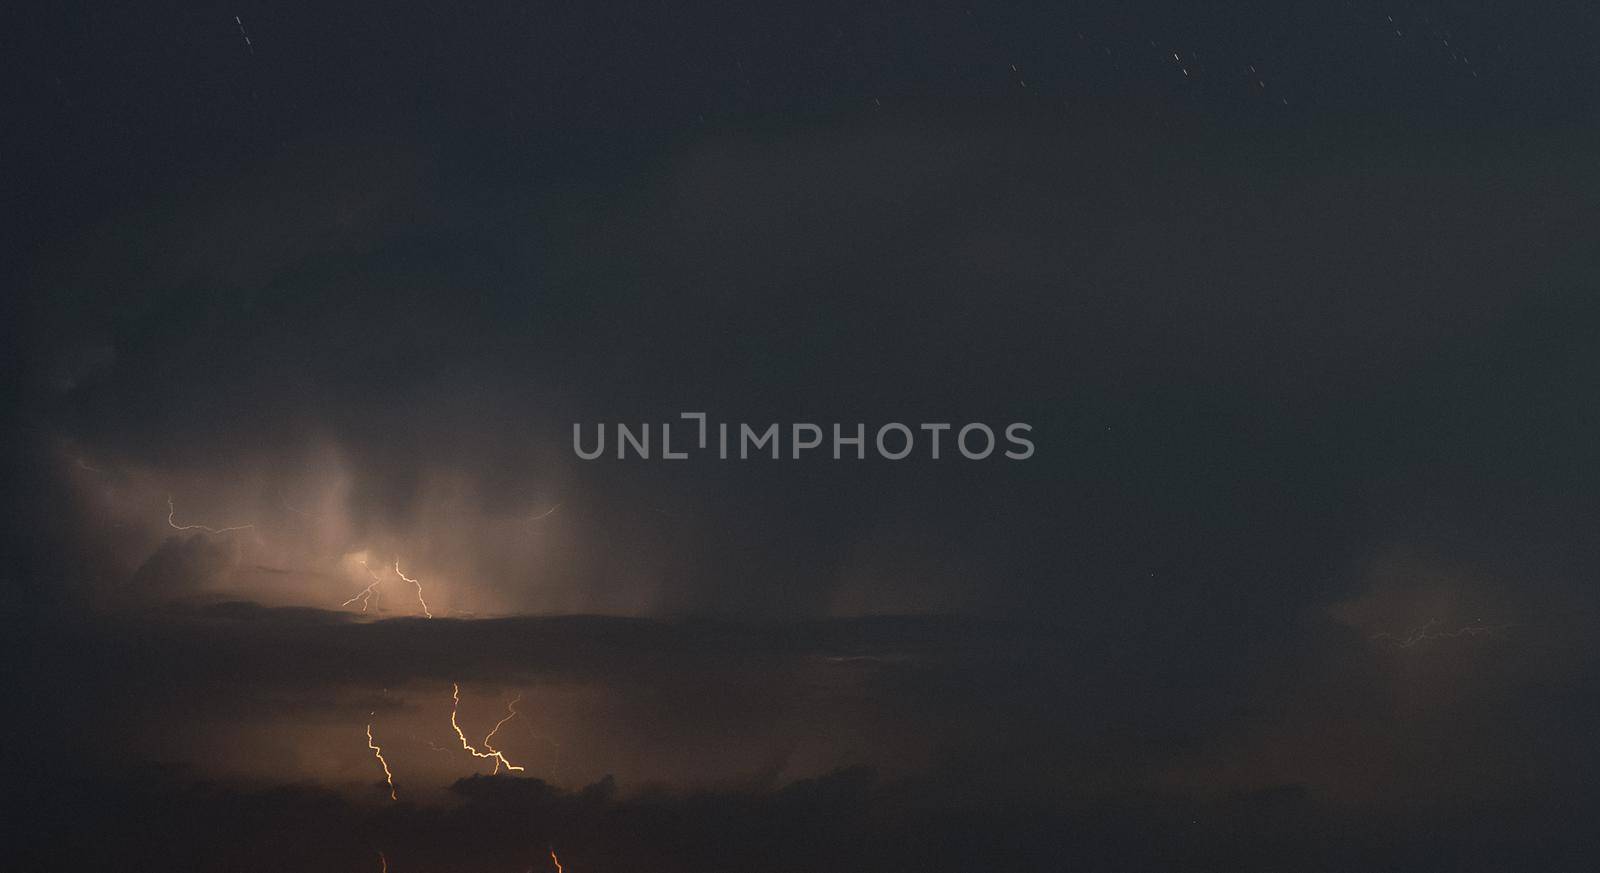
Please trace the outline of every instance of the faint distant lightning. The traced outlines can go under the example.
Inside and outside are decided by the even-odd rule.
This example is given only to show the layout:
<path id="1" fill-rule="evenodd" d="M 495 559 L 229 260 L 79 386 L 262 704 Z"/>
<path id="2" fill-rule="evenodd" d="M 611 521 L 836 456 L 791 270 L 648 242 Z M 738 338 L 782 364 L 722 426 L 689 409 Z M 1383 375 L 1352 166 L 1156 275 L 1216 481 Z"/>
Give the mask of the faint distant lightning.
<path id="1" fill-rule="evenodd" d="M 284 509 L 297 515 L 315 521 L 320 521 L 324 518 L 322 515 L 310 512 L 291 504 L 280 489 L 279 495 L 280 503 Z"/>
<path id="2" fill-rule="evenodd" d="M 391 771 L 382 753 L 381 749 L 374 741 L 371 724 L 369 723 L 366 729 L 368 748 L 372 750 L 377 760 L 381 765 L 386 778 L 386 782 L 390 788 L 391 800 L 398 800 Z"/>
<path id="3" fill-rule="evenodd" d="M 387 860 L 385 854 L 379 849 L 377 853 L 380 859 L 381 867 L 380 873 L 387 873 Z"/>
<path id="4" fill-rule="evenodd" d="M 433 616 L 424 597 L 420 580 L 406 576 L 400 569 L 398 557 L 394 563 L 394 570 L 397 576 L 403 580 L 411 583 L 415 585 L 417 594 L 417 598 L 423 609 L 425 616 L 431 619 Z"/>
<path id="5" fill-rule="evenodd" d="M 1486 626 L 1480 619 L 1452 630 L 1434 630 L 1442 623 L 1437 619 L 1433 619 L 1400 635 L 1381 633 L 1374 636 L 1374 641 L 1385 641 L 1397 648 L 1411 648 L 1427 641 L 1468 637 L 1486 636 L 1495 637 L 1512 625 Z"/>
<path id="6" fill-rule="evenodd" d="M 357 599 L 361 601 L 363 613 L 367 612 L 369 602 L 377 596 L 378 588 L 381 578 L 376 572 L 372 570 L 364 558 L 361 565 L 368 571 L 372 581 L 361 591 L 341 605 L 350 607 Z"/>
<path id="7" fill-rule="evenodd" d="M 175 509 L 173 497 L 169 495 L 167 499 L 169 507 L 168 523 L 171 528 L 181 531 L 199 530 L 209 534 L 220 534 L 253 528 L 253 524 L 236 525 L 219 529 L 200 524 L 190 524 L 180 525 L 175 520 Z"/>
<path id="8" fill-rule="evenodd" d="M 539 521 L 549 516 L 558 510 L 562 504 L 556 503 L 543 512 L 539 514 L 530 517 L 528 521 Z"/>
<path id="9" fill-rule="evenodd" d="M 489 747 L 487 737 L 484 744 L 489 751 L 481 751 L 472 746 L 458 723 L 457 716 L 459 705 L 459 683 L 453 683 L 453 704 L 450 721 L 453 728 L 461 743 L 463 749 L 467 751 L 475 757 L 482 759 L 492 759 L 496 761 L 496 768 L 494 772 L 498 774 L 499 766 L 504 765 L 507 770 L 518 772 L 525 771 L 524 767 L 513 764 L 500 752 Z M 515 715 L 514 709 L 511 714 L 501 721 L 501 725 Z M 491 731 L 488 736 L 492 737 L 495 731 Z M 494 729 L 498 730 L 499 724 Z"/>
<path id="10" fill-rule="evenodd" d="M 499 754 L 492 744 L 492 740 L 502 726 L 509 721 L 515 718 L 518 714 L 515 709 L 515 705 L 521 700 L 522 695 L 519 694 L 507 704 L 507 713 L 501 720 L 497 722 L 481 743 L 483 748 L 493 754 Z M 501 761 L 497 758 L 492 775 L 499 773 Z"/>

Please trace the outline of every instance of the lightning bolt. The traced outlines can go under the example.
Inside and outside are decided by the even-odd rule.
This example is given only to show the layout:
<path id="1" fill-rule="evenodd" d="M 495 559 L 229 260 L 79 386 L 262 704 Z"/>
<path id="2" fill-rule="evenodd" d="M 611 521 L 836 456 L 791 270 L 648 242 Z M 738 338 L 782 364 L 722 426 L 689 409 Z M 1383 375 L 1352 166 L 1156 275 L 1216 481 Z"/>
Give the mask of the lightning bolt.
<path id="1" fill-rule="evenodd" d="M 485 753 L 472 746 L 458 723 L 457 716 L 459 705 L 459 683 L 453 683 L 453 706 L 450 719 L 452 727 L 461 743 L 463 749 L 479 759 L 492 759 L 496 761 L 495 773 L 499 772 L 499 767 L 503 764 L 508 771 L 522 772 L 526 768 L 511 763 L 502 753 L 489 747 L 487 737 L 483 745 L 490 750 Z M 501 721 L 501 725 L 515 715 L 514 711 Z M 489 737 L 493 737 L 494 731 L 490 731 Z M 498 723 L 494 729 L 498 731 Z"/>
<path id="2" fill-rule="evenodd" d="M 556 873 L 564 873 L 564 869 L 553 847 L 550 850 L 550 857 L 556 868 Z"/>
<path id="3" fill-rule="evenodd" d="M 482 747 L 490 753 L 498 755 L 497 751 L 492 745 L 492 739 L 503 725 L 517 716 L 515 706 L 521 699 L 521 693 L 507 704 L 507 714 L 491 729 L 482 742 Z M 497 758 L 492 775 L 499 773 L 501 761 Z"/>
<path id="4" fill-rule="evenodd" d="M 377 853 L 380 859 L 381 867 L 380 873 L 387 873 L 387 859 L 383 852 L 380 849 Z"/>
<path id="5" fill-rule="evenodd" d="M 415 585 L 418 599 L 426 616 L 431 619 L 433 616 L 424 597 L 420 580 L 406 576 L 400 569 L 398 557 L 394 563 L 394 570 L 397 576 L 403 580 L 411 583 Z"/>
<path id="6" fill-rule="evenodd" d="M 372 731 L 372 726 L 369 722 L 366 729 L 368 748 L 372 750 L 377 760 L 381 765 L 385 775 L 386 781 L 390 789 L 391 800 L 398 800 L 391 771 L 383 755 L 380 747 L 375 743 Z"/>
<path id="7" fill-rule="evenodd" d="M 367 612 L 370 601 L 376 597 L 380 578 L 378 574 L 372 570 L 364 558 L 362 564 L 371 577 L 372 581 L 368 586 L 341 605 L 347 607 L 360 600 L 363 613 Z"/>
<path id="8" fill-rule="evenodd" d="M 169 507 L 168 523 L 171 528 L 181 531 L 198 530 L 214 535 L 253 528 L 254 524 L 248 524 L 226 527 L 219 529 L 200 524 L 192 524 L 180 525 L 175 520 L 175 508 L 173 499 L 170 494 L 167 499 Z"/>
<path id="9" fill-rule="evenodd" d="M 1397 648 L 1411 648 L 1424 642 L 1435 640 L 1482 636 L 1497 636 L 1512 625 L 1488 626 L 1478 620 L 1453 630 L 1433 630 L 1442 623 L 1437 619 L 1433 619 L 1400 635 L 1381 633 L 1372 638 L 1376 641 L 1385 641 Z"/>

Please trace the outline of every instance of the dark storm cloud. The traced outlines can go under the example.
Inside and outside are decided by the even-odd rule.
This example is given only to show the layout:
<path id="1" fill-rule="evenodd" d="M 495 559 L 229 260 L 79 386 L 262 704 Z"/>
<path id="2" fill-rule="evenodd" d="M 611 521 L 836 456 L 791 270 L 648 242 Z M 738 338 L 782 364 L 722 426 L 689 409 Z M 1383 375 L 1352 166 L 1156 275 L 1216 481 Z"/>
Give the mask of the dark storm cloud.
<path id="1" fill-rule="evenodd" d="M 1239 589 L 1295 592 L 1372 536 L 1373 501 L 1427 500 L 1438 487 L 1484 503 L 1471 459 L 1518 446 L 1505 426 L 1527 380 L 1552 373 L 1539 408 L 1551 465 L 1577 449 L 1581 364 L 1562 351 L 1594 313 L 1577 300 L 1589 198 L 1571 196 L 1593 184 L 1572 149 L 1441 143 L 1429 167 L 1382 147 L 1250 149 L 1205 135 L 1164 142 L 1135 127 L 1045 130 L 1011 136 L 928 124 L 844 125 L 825 133 L 717 134 L 675 150 L 624 193 L 579 200 L 507 184 L 500 192 L 440 188 L 448 157 L 409 160 L 327 147 L 267 169 L 267 180 L 198 191 L 147 232 L 134 213 L 116 235 L 88 240 L 66 282 L 74 291 L 38 310 L 40 359 L 69 358 L 38 373 L 35 422 L 97 458 L 196 474 L 208 487 L 250 471 L 268 491 L 304 491 L 292 478 L 317 440 L 335 444 L 354 479 L 346 500 L 356 531 L 419 531 L 432 476 L 450 475 L 485 519 L 562 506 L 581 522 L 569 552 L 573 573 L 597 590 L 649 563 L 653 603 L 688 610 L 810 612 L 871 599 L 841 586 L 864 566 L 958 564 L 990 579 L 982 587 L 930 577 L 921 599 L 943 609 L 1094 608 L 1152 577 L 1189 610 L 1205 577 L 1228 575 Z M 1009 468 L 896 468 L 886 464 L 668 468 L 576 463 L 567 447 L 570 421 L 657 420 L 700 408 L 735 420 L 982 419 L 1033 421 L 1042 442 L 1038 458 Z M 906 591 L 879 608 L 911 609 L 917 590 L 891 579 L 860 582 Z M 959 553 L 918 558 L 954 541 Z M 631 565 L 610 544 L 631 542 Z"/>
<path id="2" fill-rule="evenodd" d="M 38 314 L 95 349 L 67 388 L 38 382 L 30 410 L 44 433 L 72 441 L 96 468 L 140 470 L 159 535 L 162 491 L 175 488 L 222 524 L 246 519 L 293 533 L 309 443 L 331 440 L 349 470 L 347 551 L 382 535 L 451 541 L 474 562 L 454 582 L 500 592 L 512 607 L 551 587 L 584 593 L 577 610 L 795 617 L 842 611 L 942 611 L 1041 620 L 1047 632 L 1004 623 L 977 636 L 1008 656 L 927 661 L 930 625 L 858 625 L 855 653 L 798 634 L 796 651 L 718 627 L 545 620 L 350 622 L 324 612 L 225 611 L 153 636 L 112 616 L 80 645 L 151 680 L 106 673 L 101 689 L 150 688 L 178 711 L 276 686 L 275 700 L 331 682 L 504 681 L 509 674 L 594 683 L 625 695 L 624 712 L 686 742 L 776 725 L 805 704 L 859 723 L 869 750 L 902 733 L 985 756 L 1011 780 L 1082 784 L 1299 785 L 1376 803 L 1384 779 L 1437 799 L 1426 772 L 1410 764 L 1425 725 L 1451 724 L 1485 774 L 1509 772 L 1517 731 L 1593 720 L 1568 659 L 1546 657 L 1469 706 L 1478 678 L 1394 685 L 1403 660 L 1373 650 L 1372 636 L 1480 616 L 1376 596 L 1355 630 L 1341 631 L 1325 610 L 1391 587 L 1363 569 L 1397 548 L 1441 554 L 1441 565 L 1488 566 L 1485 601 L 1515 613 L 1506 660 L 1552 637 L 1570 652 L 1581 635 L 1551 618 L 1591 610 L 1567 591 L 1591 550 L 1587 338 L 1597 311 L 1582 299 L 1587 175 L 1571 153 L 1474 142 L 1443 147 L 1431 167 L 1368 144 L 1322 154 L 1269 152 L 1215 140 L 1128 143 L 1129 128 L 1012 137 L 945 126 L 866 132 L 846 123 L 828 134 L 730 134 L 689 145 L 620 193 L 580 202 L 509 189 L 494 196 L 438 193 L 439 164 L 384 163 L 370 190 L 429 190 L 406 215 L 366 212 L 347 236 L 277 234 L 269 216 L 254 236 L 288 241 L 193 267 L 182 282 L 109 268 L 88 300 Z M 1002 417 L 1036 424 L 1040 456 L 1019 464 L 579 465 L 565 449 L 569 421 L 660 420 L 687 409 L 763 420 Z M 222 546 L 191 539 L 136 547 L 130 566 L 168 595 L 202 590 Z M 806 657 L 867 657 L 857 686 L 832 665 L 814 698 L 791 687 L 817 675 Z M 249 211 L 235 195 L 204 195 L 172 221 L 179 240 L 215 209 Z M 247 598 L 311 577 L 248 571 L 232 594 Z M 289 162 L 285 179 L 334 177 L 348 154 Z M 506 522 L 561 502 L 546 540 Z M 357 589 L 331 576 L 312 589 L 330 607 Z M 1466 682 L 1439 715 L 1418 702 L 1450 682 Z M 557 564 L 527 564 L 527 543 L 556 543 Z M 208 490 L 243 478 L 252 497 L 205 500 Z M 1322 697 L 1347 700 L 1354 715 L 1331 729 Z M 918 628 L 908 662 L 889 659 L 906 628 Z M 1383 756 L 1357 738 L 1393 735 Z M 91 518 L 72 537 L 103 543 Z"/>
<path id="3" fill-rule="evenodd" d="M 1065 693 L 1069 680 L 1062 645 L 1043 628 L 998 626 L 951 617 L 887 618 L 754 625 L 705 620 L 660 621 L 595 617 L 354 621 L 345 614 L 231 603 L 87 626 L 62 642 L 59 667 L 74 672 L 73 682 L 105 693 L 85 693 L 85 704 L 122 697 L 135 711 L 86 717 L 79 729 L 98 736 L 104 724 L 126 730 L 125 716 L 158 730 L 184 719 L 255 708 L 263 697 L 294 710 L 349 696 L 329 697 L 330 689 L 404 687 L 420 683 L 512 687 L 543 683 L 604 688 L 621 694 L 626 708 L 648 719 L 618 718 L 612 732 L 631 733 L 638 720 L 657 734 L 722 728 L 759 734 L 761 726 L 801 708 L 816 708 L 815 723 L 869 719 L 885 724 L 932 716 L 948 722 L 928 736 L 970 744 L 1000 726 L 996 708 L 1032 707 L 1031 695 Z M 868 744 L 886 750 L 889 736 L 877 734 Z M 962 696 L 963 705 L 939 698 L 948 693 Z"/>
<path id="4" fill-rule="evenodd" d="M 1394 11 L 1356 3 L 1236 15 L 1142 3 L 1125 10 L 935 11 L 926 23 L 868 5 L 816 14 L 488 7 L 455 17 L 430 9 L 241 9 L 255 41 L 245 50 L 231 16 L 61 7 L 9 60 L 24 91 L 0 144 L 17 185 L 0 258 L 22 293 L 1 295 L 6 427 L 6 662 L 28 715 L 5 750 L 15 795 L 39 801 L 36 868 L 360 869 L 390 846 L 392 869 L 525 869 L 552 841 L 572 848 L 573 870 L 1484 868 L 1586 869 L 1572 849 L 1594 812 L 1596 466 L 1593 134 L 1559 121 L 1593 117 L 1592 13 L 1474 6 Z M 732 421 L 1028 420 L 1041 449 L 1029 463 L 580 464 L 566 447 L 572 421 L 661 421 L 691 409 Z M 438 731 L 452 681 L 472 684 L 475 726 L 518 681 L 538 684 L 551 711 L 576 687 L 604 698 L 563 726 L 672 787 L 499 778 L 456 783 L 457 807 L 419 799 L 377 811 L 362 716 L 398 728 L 416 716 Z M 333 608 L 401 553 L 436 598 L 440 618 L 363 621 Z M 171 529 L 167 498 L 188 522 L 250 529 L 218 538 Z M 416 774 L 427 745 L 403 734 L 383 739 Z M 270 782 L 307 775 L 333 789 L 249 785 L 245 764 Z M 141 759 L 192 761 L 197 773 L 149 773 Z M 390 590 L 372 617 L 420 608 Z"/>
<path id="5" fill-rule="evenodd" d="M 131 602 L 136 603 L 145 598 L 162 599 L 173 596 L 191 596 L 197 593 L 206 581 L 223 573 L 234 561 L 232 544 L 203 537 L 192 537 L 187 539 L 173 538 L 166 540 L 134 573 L 126 592 Z"/>

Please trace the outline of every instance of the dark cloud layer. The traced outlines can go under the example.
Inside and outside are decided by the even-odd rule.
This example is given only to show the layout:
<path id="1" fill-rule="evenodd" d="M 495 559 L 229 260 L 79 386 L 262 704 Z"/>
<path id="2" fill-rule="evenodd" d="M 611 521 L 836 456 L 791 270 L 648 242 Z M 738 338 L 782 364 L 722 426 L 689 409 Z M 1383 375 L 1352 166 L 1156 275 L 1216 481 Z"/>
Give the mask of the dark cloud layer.
<path id="1" fill-rule="evenodd" d="M 71 628 L 47 651 L 49 679 L 73 690 L 69 700 L 37 677 L 26 689 L 56 712 L 55 746 L 74 750 L 67 770 L 91 768 L 114 779 L 147 754 L 202 769 L 236 770 L 252 722 L 329 730 L 333 749 L 370 778 L 360 725 L 375 721 L 394 738 L 402 725 L 454 746 L 446 723 L 452 682 L 479 700 L 496 689 L 524 689 L 525 708 L 563 746 L 567 778 L 625 768 L 631 788 L 656 780 L 773 786 L 811 775 L 820 760 L 842 757 L 905 774 L 950 761 L 964 761 L 973 803 L 1017 792 L 1053 807 L 1154 792 L 1199 803 L 1292 783 L 1315 803 L 1376 813 L 1458 815 L 1526 795 L 1553 796 L 1573 788 L 1596 764 L 1581 738 L 1592 732 L 1595 661 L 1583 630 L 1592 619 L 1578 594 L 1543 606 L 1566 610 L 1564 618 L 1525 606 L 1517 614 L 1529 618 L 1482 634 L 1449 634 L 1476 621 L 1440 607 L 1441 590 L 1379 584 L 1369 596 L 1262 640 L 1276 647 L 1261 670 L 1184 687 L 1184 675 L 1071 625 L 997 623 L 950 617 L 905 617 L 777 623 L 578 617 L 356 621 L 345 614 L 231 603 Z M 1421 596 L 1432 606 L 1391 612 L 1451 618 L 1435 638 L 1411 641 L 1368 625 L 1371 603 Z M 420 738 L 389 742 L 390 759 L 412 798 L 436 763 Z M 506 748 L 521 757 L 543 752 L 528 739 L 508 736 Z M 57 766 L 40 759 L 30 768 L 47 775 Z"/>
<path id="2" fill-rule="evenodd" d="M 676 150 L 629 189 L 579 203 L 512 188 L 481 209 L 483 193 L 446 188 L 439 163 L 366 165 L 347 150 L 322 150 L 278 168 L 270 191 L 366 184 L 377 207 L 340 236 L 298 206 L 264 211 L 238 187 L 195 194 L 160 218 L 196 260 L 177 264 L 146 238 L 89 241 L 37 312 L 33 422 L 42 452 L 65 440 L 74 454 L 36 461 L 134 468 L 212 514 L 257 519 L 327 487 L 304 473 L 325 445 L 340 459 L 353 535 L 421 536 L 444 487 L 471 504 L 463 526 L 532 514 L 557 503 L 575 520 L 553 570 L 636 610 L 826 612 L 868 567 L 909 564 L 930 580 L 877 608 L 1086 609 L 1157 574 L 1163 595 L 1193 609 L 1218 577 L 1240 592 L 1315 601 L 1298 590 L 1391 537 L 1411 504 L 1429 503 L 1488 534 L 1503 522 L 1563 513 L 1581 488 L 1591 367 L 1585 364 L 1587 175 L 1575 148 L 1452 143 L 1426 168 L 1382 147 L 1267 152 L 1203 136 L 1185 143 L 1148 142 L 1136 127 L 983 134 L 920 125 L 776 137 L 725 133 Z M 568 449 L 572 421 L 659 421 L 691 408 L 731 421 L 1025 420 L 1035 425 L 1041 452 L 1027 464 L 582 464 Z M 492 542 L 469 543 L 488 573 L 526 574 L 528 562 Z M 988 578 L 981 586 L 939 571 L 941 563 Z M 431 188 L 404 208 L 392 190 Z"/>
<path id="3" fill-rule="evenodd" d="M 68 858 L 85 868 L 112 863 L 146 870 L 178 865 L 190 869 L 378 869 L 385 861 L 394 869 L 553 869 L 547 854 L 554 846 L 565 864 L 585 870 L 804 870 L 965 869 L 1005 857 L 1008 869 L 1055 870 L 1063 863 L 1105 863 L 1121 869 L 1160 869 L 1179 856 L 1200 869 L 1237 869 L 1238 858 L 1284 858 L 1308 835 L 1279 834 L 1248 848 L 1221 849 L 1196 820 L 1180 823 L 1182 816 L 1206 815 L 1206 827 L 1257 820 L 1250 798 L 1200 811 L 1173 804 L 1152 803 L 1110 811 L 1049 812 L 1021 805 L 1003 809 L 949 803 L 945 795 L 962 787 L 958 770 L 916 783 L 885 783 L 869 771 L 851 770 L 800 783 L 775 792 L 663 794 L 623 800 L 608 781 L 568 794 L 533 780 L 481 777 L 456 783 L 460 806 L 447 810 L 400 807 L 378 810 L 354 806 L 335 795 L 313 789 L 286 788 L 251 792 L 160 777 L 95 786 L 94 799 L 76 811 L 79 823 L 96 823 L 97 839 L 49 848 L 43 859 Z M 1275 825 L 1292 824 L 1303 815 L 1292 800 L 1272 815 Z M 1360 856 L 1353 846 L 1341 854 Z"/>
<path id="4" fill-rule="evenodd" d="M 1581 869 L 1580 823 L 1596 808 L 1592 755 L 1574 757 L 1597 726 L 1582 701 L 1593 696 L 1594 656 L 1549 626 L 1486 640 L 1442 640 L 1402 652 L 1330 617 L 1301 626 L 1302 641 L 1276 653 L 1270 680 L 1218 706 L 1147 677 L 1096 667 L 1116 653 L 1080 651 L 1070 629 L 927 617 L 768 625 L 588 618 L 355 622 L 345 615 L 231 603 L 146 617 L 64 638 L 51 672 L 74 688 L 72 705 L 52 705 L 51 751 L 19 772 L 40 822 L 23 837 L 31 869 L 366 869 L 382 851 L 393 869 L 537 869 L 550 845 L 575 869 L 951 869 L 1003 862 L 1006 869 L 1260 869 L 1416 865 L 1471 870 L 1530 864 L 1553 870 Z M 190 765 L 158 771 L 125 754 L 135 732 L 172 732 L 188 721 L 320 719 L 350 726 L 354 750 L 363 719 L 391 725 L 400 713 L 376 688 L 450 679 L 473 685 L 593 683 L 621 695 L 617 723 L 588 728 L 670 737 L 726 736 L 742 749 L 771 742 L 776 769 L 721 776 L 699 790 L 608 779 L 558 789 L 529 774 L 458 780 L 441 800 L 414 801 L 415 760 L 388 746 L 405 797 L 395 805 L 371 787 L 357 792 L 206 778 L 193 771 L 237 751 L 205 744 Z M 884 760 L 885 744 L 933 741 L 934 756 L 908 771 L 857 768 L 784 779 L 785 730 L 867 734 L 867 756 Z"/>
<path id="5" fill-rule="evenodd" d="M 1392 868 L 1494 870 L 1531 865 L 1550 870 L 1584 870 L 1585 846 L 1574 838 L 1581 821 L 1546 795 L 1494 808 L 1484 820 L 1418 814 L 1377 821 L 1315 804 L 1293 785 L 1206 802 L 1152 797 L 1054 809 L 1018 796 L 999 804 L 970 800 L 965 766 L 954 765 L 917 780 L 885 780 L 869 770 L 844 770 L 773 791 L 619 794 L 609 779 L 570 793 L 529 778 L 479 777 L 456 783 L 454 808 L 360 806 L 323 790 L 295 787 L 250 790 L 186 780 L 174 774 L 142 773 L 135 779 L 57 785 L 76 799 L 55 821 L 74 823 L 73 830 L 33 832 L 25 839 L 33 869 L 121 869 L 270 870 L 428 869 L 451 870 L 552 869 L 547 852 L 553 847 L 570 870 L 960 870 L 999 864 L 1010 870 L 1058 870 L 1065 866 L 1126 870 L 1224 870 Z"/>

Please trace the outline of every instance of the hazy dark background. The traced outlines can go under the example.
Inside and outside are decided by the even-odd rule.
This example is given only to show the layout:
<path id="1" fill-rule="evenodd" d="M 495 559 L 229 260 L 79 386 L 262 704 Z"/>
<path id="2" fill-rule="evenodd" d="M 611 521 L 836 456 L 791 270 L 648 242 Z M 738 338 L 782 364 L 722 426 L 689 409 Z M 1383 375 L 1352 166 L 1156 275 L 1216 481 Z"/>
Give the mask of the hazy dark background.
<path id="1" fill-rule="evenodd" d="M 1588 868 L 1584 827 L 1594 819 L 1596 472 L 1597 12 L 1578 3 L 1295 4 L 948 7 L 500 7 L 60 6 L 16 11 L 4 37 L 6 488 L 6 661 L 26 718 L 12 720 L 7 765 L 36 816 L 29 869 L 358 869 L 523 870 L 556 844 L 569 870 L 1118 869 Z M 572 421 L 661 421 L 693 409 L 725 421 L 1029 421 L 1038 450 L 1031 460 L 579 462 L 568 449 Z M 526 712 L 504 748 L 530 764 L 520 777 L 469 777 L 475 763 L 432 750 L 456 681 L 479 725 L 519 692 Z M 427 579 L 438 619 L 425 620 L 393 579 L 371 614 L 346 608 L 363 554 Z M 377 791 L 362 726 L 383 727 L 404 800 Z M 250 530 L 216 536 L 168 527 L 168 496 L 179 519 Z"/>

